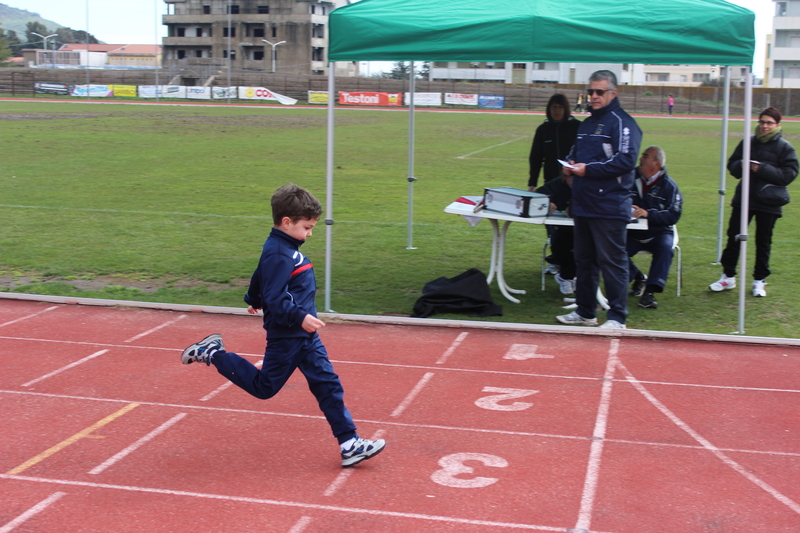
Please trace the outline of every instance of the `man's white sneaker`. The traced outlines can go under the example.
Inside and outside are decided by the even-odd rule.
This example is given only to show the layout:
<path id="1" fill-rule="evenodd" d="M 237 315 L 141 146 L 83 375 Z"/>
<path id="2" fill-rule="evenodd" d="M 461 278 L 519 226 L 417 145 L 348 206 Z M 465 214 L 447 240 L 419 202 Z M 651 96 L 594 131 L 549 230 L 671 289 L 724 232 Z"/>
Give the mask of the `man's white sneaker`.
<path id="1" fill-rule="evenodd" d="M 626 325 L 622 324 L 615 320 L 608 320 L 598 327 L 598 329 L 626 329 Z"/>
<path id="2" fill-rule="evenodd" d="M 556 264 L 549 264 L 546 268 L 544 273 L 547 274 L 551 275 L 558 274 L 560 270 L 560 266 Z"/>
<path id="3" fill-rule="evenodd" d="M 766 297 L 766 292 L 764 287 L 767 283 L 763 280 L 754 280 L 752 287 L 752 292 L 753 296 L 758 297 Z"/>
<path id="4" fill-rule="evenodd" d="M 560 315 L 555 318 L 559 321 L 564 324 L 572 325 L 576 325 L 597 326 L 597 318 L 585 318 L 580 315 L 575 311 L 573 311 L 566 315 Z"/>
<path id="5" fill-rule="evenodd" d="M 709 289 L 716 292 L 733 289 L 736 287 L 736 281 L 735 277 L 727 277 L 724 273 L 721 278 L 716 282 L 709 285 Z"/>
<path id="6" fill-rule="evenodd" d="M 560 292 L 565 295 L 573 294 L 575 291 L 575 281 L 572 279 L 564 279 L 558 272 L 554 277 L 558 284 L 559 284 Z"/>

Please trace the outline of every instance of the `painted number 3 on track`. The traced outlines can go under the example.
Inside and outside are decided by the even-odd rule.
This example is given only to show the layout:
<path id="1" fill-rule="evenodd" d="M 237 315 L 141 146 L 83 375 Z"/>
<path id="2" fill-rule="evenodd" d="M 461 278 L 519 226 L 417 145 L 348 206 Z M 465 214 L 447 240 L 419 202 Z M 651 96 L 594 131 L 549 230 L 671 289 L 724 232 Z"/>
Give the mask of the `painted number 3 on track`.
<path id="1" fill-rule="evenodd" d="M 468 461 L 477 461 L 488 467 L 501 468 L 507 467 L 508 463 L 505 459 L 493 455 L 478 453 L 456 453 L 441 458 L 438 462 L 441 469 L 434 472 L 431 476 L 432 481 L 441 485 L 457 488 L 482 488 L 496 483 L 499 479 L 490 477 L 479 476 L 468 478 L 458 476 L 474 473 L 474 468 L 464 463 Z M 530 408 L 532 403 L 515 401 L 509 404 L 501 404 L 500 402 L 526 397 L 537 393 L 539 391 L 533 390 L 491 387 L 483 387 L 482 392 L 498 393 L 493 395 L 480 398 L 474 402 L 478 407 L 489 410 L 502 411 L 518 411 Z"/>

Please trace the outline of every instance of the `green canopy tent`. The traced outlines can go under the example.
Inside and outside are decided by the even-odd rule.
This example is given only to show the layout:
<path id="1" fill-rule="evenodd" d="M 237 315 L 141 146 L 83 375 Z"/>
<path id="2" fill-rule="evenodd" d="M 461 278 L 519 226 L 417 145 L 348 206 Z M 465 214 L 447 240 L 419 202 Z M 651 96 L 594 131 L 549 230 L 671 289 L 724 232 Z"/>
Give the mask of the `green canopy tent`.
<path id="1" fill-rule="evenodd" d="M 583 5 L 556 0 L 363 0 L 334 11 L 330 17 L 329 61 L 525 61 L 612 63 L 750 65 L 752 61 L 754 45 L 754 13 L 722 0 L 675 0 L 663 1 L 619 0 Z"/>
<path id="2" fill-rule="evenodd" d="M 581 6 L 561 0 L 363 0 L 332 11 L 329 20 L 329 72 L 334 72 L 333 61 L 453 61 L 546 62 L 743 65 L 748 67 L 745 107 L 745 138 L 749 137 L 752 100 L 752 82 L 749 70 L 754 54 L 754 13 L 724 0 L 672 0 L 666 1 L 618 0 Z M 326 310 L 330 310 L 330 264 L 333 176 L 333 155 L 335 79 L 329 74 L 327 190 L 326 221 L 327 226 L 325 300 Z M 413 183 L 413 74 L 410 86 L 409 187 L 409 249 L 410 245 Z M 749 170 L 745 165 L 742 235 L 746 235 Z M 743 310 L 744 290 L 740 294 L 740 332 L 743 332 Z M 746 255 L 744 239 L 742 245 L 742 272 Z M 745 143 L 745 159 L 749 159 L 749 143 Z"/>

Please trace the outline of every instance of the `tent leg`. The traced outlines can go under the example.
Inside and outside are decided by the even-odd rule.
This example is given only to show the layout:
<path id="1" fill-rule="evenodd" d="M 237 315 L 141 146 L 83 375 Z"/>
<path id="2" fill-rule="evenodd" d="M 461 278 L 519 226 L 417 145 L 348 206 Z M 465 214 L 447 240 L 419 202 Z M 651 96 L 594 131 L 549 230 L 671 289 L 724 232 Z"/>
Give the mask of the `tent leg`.
<path id="1" fill-rule="evenodd" d="M 720 67 L 725 70 L 724 79 L 723 108 L 722 129 L 722 136 L 720 162 L 719 197 L 719 207 L 717 241 L 716 260 L 715 264 L 720 264 L 724 232 L 724 213 L 725 205 L 727 160 L 729 119 L 730 103 L 730 66 Z"/>
<path id="2" fill-rule="evenodd" d="M 750 65 L 745 68 L 746 79 L 745 88 L 744 123 L 742 182 L 740 229 L 738 239 L 740 243 L 740 258 L 739 275 L 741 279 L 747 276 L 747 248 L 749 213 L 750 167 L 749 162 L 751 158 L 751 145 L 749 141 L 751 136 L 752 108 L 752 79 Z M 739 290 L 738 334 L 744 334 L 745 304 L 745 295 L 748 287 L 748 283 L 740 283 Z"/>
<path id="3" fill-rule="evenodd" d="M 413 245 L 413 194 L 414 182 L 418 180 L 414 176 L 414 161 L 415 155 L 414 151 L 415 143 L 415 110 L 414 106 L 415 92 L 415 77 L 414 62 L 410 62 L 409 77 L 409 134 L 408 157 L 408 174 L 407 178 L 408 182 L 408 234 L 407 249 L 411 250 L 416 249 Z"/>
<path id="4" fill-rule="evenodd" d="M 328 62 L 328 95 L 327 118 L 327 150 L 326 173 L 326 199 L 325 212 L 326 236 L 325 259 L 325 284 L 324 309 L 328 312 L 334 312 L 331 308 L 331 278 L 332 244 L 333 206 L 333 182 L 334 148 L 334 114 L 335 92 L 335 62 Z"/>

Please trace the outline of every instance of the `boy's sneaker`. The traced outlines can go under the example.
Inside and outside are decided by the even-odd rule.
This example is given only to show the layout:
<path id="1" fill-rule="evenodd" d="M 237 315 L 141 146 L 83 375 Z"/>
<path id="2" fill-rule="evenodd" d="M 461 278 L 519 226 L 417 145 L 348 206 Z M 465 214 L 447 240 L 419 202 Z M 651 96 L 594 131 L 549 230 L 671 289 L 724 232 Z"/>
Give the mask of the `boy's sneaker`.
<path id="1" fill-rule="evenodd" d="M 558 284 L 559 284 L 560 292 L 565 295 L 573 294 L 575 291 L 575 281 L 572 279 L 564 279 L 558 272 L 554 277 Z"/>
<path id="2" fill-rule="evenodd" d="M 733 289 L 736 287 L 736 281 L 735 277 L 729 277 L 723 274 L 721 278 L 716 282 L 709 285 L 709 289 L 716 292 Z"/>
<path id="3" fill-rule="evenodd" d="M 221 334 L 213 334 L 208 336 L 201 341 L 190 346 L 183 351 L 181 358 L 182 364 L 190 364 L 194 362 L 203 362 L 210 366 L 212 357 L 217 351 L 224 350 L 224 348 Z"/>
<path id="4" fill-rule="evenodd" d="M 647 277 L 640 273 L 635 279 L 629 293 L 630 296 L 636 296 L 638 297 L 642 295 L 646 286 Z"/>
<path id="5" fill-rule="evenodd" d="M 585 318 L 580 315 L 575 311 L 573 311 L 566 315 L 562 315 L 555 317 L 558 321 L 564 324 L 572 325 L 576 325 L 597 326 L 597 318 Z"/>
<path id="6" fill-rule="evenodd" d="M 767 283 L 763 280 L 754 280 L 752 287 L 752 292 L 753 296 L 758 297 L 766 297 L 766 292 L 764 287 Z"/>
<path id="7" fill-rule="evenodd" d="M 382 439 L 372 441 L 358 437 L 349 450 L 341 451 L 342 463 L 342 467 L 350 467 L 355 465 L 378 454 L 385 448 L 386 442 Z"/>
<path id="8" fill-rule="evenodd" d="M 658 303 L 654 299 L 654 294 L 651 292 L 645 292 L 641 297 L 638 305 L 643 308 L 648 309 L 655 309 L 658 307 Z"/>
<path id="9" fill-rule="evenodd" d="M 626 329 L 626 325 L 622 324 L 615 320 L 607 320 L 607 321 L 598 327 L 598 329 Z"/>

